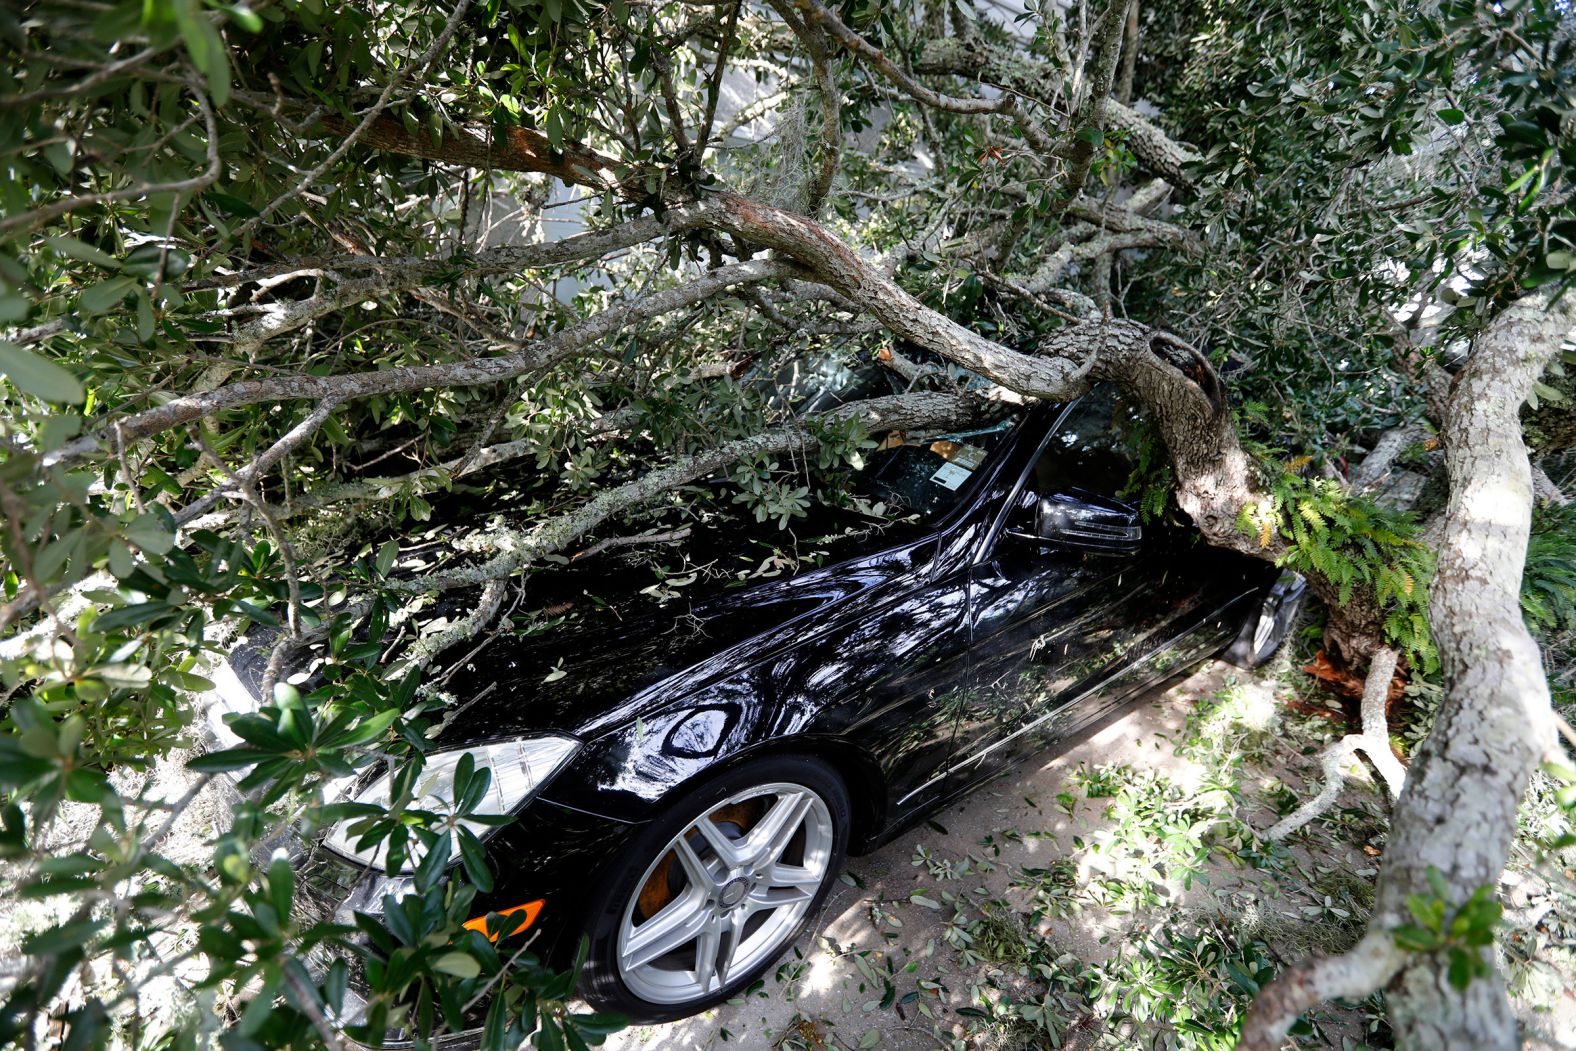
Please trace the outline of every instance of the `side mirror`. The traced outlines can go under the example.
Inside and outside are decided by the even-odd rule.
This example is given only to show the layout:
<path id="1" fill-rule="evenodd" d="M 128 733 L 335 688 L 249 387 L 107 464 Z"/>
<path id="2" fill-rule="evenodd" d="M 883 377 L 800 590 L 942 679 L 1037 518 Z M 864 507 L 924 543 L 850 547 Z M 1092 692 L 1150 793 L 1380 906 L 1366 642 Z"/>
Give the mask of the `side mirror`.
<path id="1" fill-rule="evenodd" d="M 1070 490 L 1040 498 L 1036 507 L 1032 539 L 1047 544 L 1104 554 L 1121 555 L 1133 554 L 1139 550 L 1142 534 L 1138 511 L 1131 505 L 1079 489 Z"/>

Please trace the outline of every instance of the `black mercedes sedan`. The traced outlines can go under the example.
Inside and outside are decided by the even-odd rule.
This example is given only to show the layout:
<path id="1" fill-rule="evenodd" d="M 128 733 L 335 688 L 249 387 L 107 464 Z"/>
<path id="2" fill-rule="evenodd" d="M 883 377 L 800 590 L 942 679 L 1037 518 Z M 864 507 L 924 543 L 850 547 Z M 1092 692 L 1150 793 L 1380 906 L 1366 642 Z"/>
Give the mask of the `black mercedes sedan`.
<path id="1" fill-rule="evenodd" d="M 1115 390 L 1099 386 L 1072 405 L 1037 407 L 995 426 L 962 434 L 884 434 L 858 484 L 856 524 L 833 530 L 817 567 L 809 558 L 775 576 L 739 571 L 711 599 L 644 603 L 645 613 L 599 603 L 568 626 L 534 639 L 500 634 L 445 686 L 465 708 L 444 727 L 423 773 L 441 813 L 443 780 L 466 754 L 493 773 L 489 811 L 515 815 L 505 825 L 481 827 L 496 875 L 495 890 L 478 898 L 477 927 L 532 932 L 537 953 L 563 962 L 589 937 L 580 990 L 589 1002 L 639 1021 L 669 1020 L 717 1005 L 754 982 L 812 921 L 850 853 L 866 851 L 1023 758 L 1078 735 L 1125 699 L 1215 653 L 1252 666 L 1279 646 L 1303 591 L 1301 581 L 1261 562 L 1208 547 L 1189 529 L 1147 522 L 1120 495 L 1134 472 L 1125 438 L 1141 420 Z M 375 912 L 409 880 L 384 876 L 382 858 L 337 829 L 315 877 L 337 886 L 345 908 Z M 377 782 L 356 788 L 361 798 L 379 799 Z"/>

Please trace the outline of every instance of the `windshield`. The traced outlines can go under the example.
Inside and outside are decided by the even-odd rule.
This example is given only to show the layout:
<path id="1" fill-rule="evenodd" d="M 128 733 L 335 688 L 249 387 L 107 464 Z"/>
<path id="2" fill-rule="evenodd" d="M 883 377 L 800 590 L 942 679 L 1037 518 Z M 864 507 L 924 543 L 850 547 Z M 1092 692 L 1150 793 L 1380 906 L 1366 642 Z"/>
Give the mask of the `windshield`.
<path id="1" fill-rule="evenodd" d="M 916 516 L 922 522 L 935 522 L 957 505 L 969 487 L 968 483 L 1009 431 L 1013 421 L 1006 419 L 990 427 L 966 432 L 925 435 L 892 432 L 882 438 L 866 469 L 858 475 L 853 489 L 877 515 L 892 517 Z"/>
<path id="2" fill-rule="evenodd" d="M 988 427 L 953 433 L 891 432 L 871 435 L 879 444 L 850 485 L 855 509 L 868 516 L 915 525 L 930 525 L 943 517 L 963 499 L 971 479 L 1012 427 L 1013 420 L 1007 419 Z M 912 383 L 890 368 L 831 356 L 807 365 L 798 364 L 773 376 L 774 401 L 805 415 L 863 399 L 905 393 Z M 989 382 L 916 347 L 905 345 L 904 354 L 922 365 L 945 373 L 951 380 L 969 386 L 987 387 Z"/>

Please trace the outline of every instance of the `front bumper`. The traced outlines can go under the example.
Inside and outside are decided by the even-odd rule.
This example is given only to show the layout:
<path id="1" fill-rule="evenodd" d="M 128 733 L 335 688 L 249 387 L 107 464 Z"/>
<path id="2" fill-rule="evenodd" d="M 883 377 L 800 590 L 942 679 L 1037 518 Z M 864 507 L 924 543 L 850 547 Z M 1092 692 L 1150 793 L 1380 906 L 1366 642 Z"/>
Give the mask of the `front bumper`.
<path id="1" fill-rule="evenodd" d="M 495 882 L 492 892 L 477 895 L 473 909 L 478 917 L 539 900 L 546 901 L 532 926 L 534 954 L 551 967 L 571 964 L 579 937 L 586 927 L 590 896 L 605 868 L 615 862 L 638 825 L 621 822 L 540 799 L 528 804 L 518 817 L 486 842 Z M 299 880 L 321 917 L 346 922 L 355 911 L 381 916 L 385 895 L 400 896 L 410 885 L 408 877 L 390 877 L 320 849 L 302 863 Z"/>
<path id="2" fill-rule="evenodd" d="M 528 902 L 544 902 L 529 929 L 532 953 L 551 969 L 571 967 L 582 933 L 588 929 L 592 895 L 639 827 L 540 799 L 528 804 L 513 823 L 501 828 L 486 844 L 496 886 L 491 892 L 477 895 L 472 911 L 476 917 L 512 909 Z M 386 895 L 398 898 L 412 886 L 409 877 L 389 877 L 320 848 L 300 860 L 298 871 L 301 906 L 310 918 L 352 924 L 355 912 L 381 916 Z M 475 1046 L 480 1030 L 441 1036 L 432 1046 L 453 1049 Z M 408 1041 L 392 1037 L 378 1046 L 389 1049 L 412 1046 Z M 354 1023 L 358 1012 L 348 1003 L 345 1021 Z"/>

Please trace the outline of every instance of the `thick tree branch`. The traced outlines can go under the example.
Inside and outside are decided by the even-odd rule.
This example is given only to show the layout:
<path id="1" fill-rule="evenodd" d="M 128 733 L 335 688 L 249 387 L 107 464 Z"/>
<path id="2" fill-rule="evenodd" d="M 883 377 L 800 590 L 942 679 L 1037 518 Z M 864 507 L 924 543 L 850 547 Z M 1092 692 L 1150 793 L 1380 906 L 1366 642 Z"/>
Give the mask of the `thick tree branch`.
<path id="1" fill-rule="evenodd" d="M 543 173 L 574 185 L 582 185 L 641 200 L 648 196 L 643 183 L 644 171 L 631 170 L 616 159 L 577 143 L 564 143 L 562 149 L 555 149 L 545 134 L 528 128 L 450 127 L 438 141 L 425 132 L 411 134 L 398 119 L 380 116 L 367 127 L 358 140 L 361 145 L 388 152 L 474 168 Z M 354 127 L 335 114 L 322 117 L 318 125 L 323 133 L 336 136 L 350 133 Z"/>
<path id="2" fill-rule="evenodd" d="M 41 459 L 45 468 L 73 462 L 109 444 L 117 430 L 126 441 L 136 441 L 227 409 L 262 402 L 301 399 L 349 401 L 374 395 L 441 387 L 481 385 L 499 382 L 546 369 L 624 327 L 701 301 L 732 286 L 785 276 L 795 271 L 783 264 L 758 260 L 719 268 L 687 284 L 614 306 L 584 321 L 504 355 L 428 366 L 414 366 L 326 376 L 294 375 L 229 384 L 207 392 L 176 398 L 158 407 L 119 419 L 56 449 Z"/>
<path id="3" fill-rule="evenodd" d="M 799 19 L 787 0 L 771 0 L 771 6 L 790 27 L 803 44 L 811 60 L 815 83 L 821 106 L 821 151 L 819 162 L 806 194 L 806 212 L 813 216 L 819 212 L 833 184 L 841 151 L 841 91 L 833 75 L 829 43 L 825 31 L 817 24 Z"/>
<path id="4" fill-rule="evenodd" d="M 1097 51 L 1095 71 L 1076 102 L 1071 124 L 1075 136 L 1067 155 L 1068 167 L 1062 190 L 1069 199 L 1076 200 L 1086 184 L 1094 160 L 1096 142 L 1106 126 L 1106 115 L 1120 52 L 1119 44 L 1127 7 L 1135 0 L 1110 0 L 1110 4 L 1093 30 L 1093 43 Z"/>

